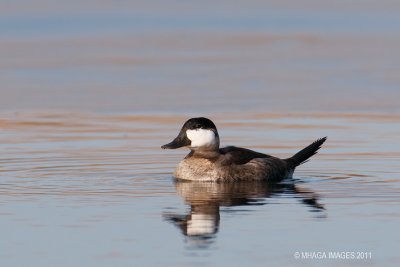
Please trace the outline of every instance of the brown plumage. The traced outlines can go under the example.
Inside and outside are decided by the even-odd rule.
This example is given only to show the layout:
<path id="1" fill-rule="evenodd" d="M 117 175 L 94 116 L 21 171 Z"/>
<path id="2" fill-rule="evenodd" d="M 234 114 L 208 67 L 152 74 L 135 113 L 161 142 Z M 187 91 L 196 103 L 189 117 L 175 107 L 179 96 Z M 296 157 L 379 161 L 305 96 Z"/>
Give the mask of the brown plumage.
<path id="1" fill-rule="evenodd" d="M 219 148 L 219 136 L 216 128 L 214 124 L 211 120 L 204 118 L 192 118 L 184 124 L 178 136 L 170 143 L 161 147 L 164 148 L 177 148 L 185 146 L 192 150 L 179 164 L 175 172 L 175 178 L 186 180 L 226 182 L 243 181 L 264 181 L 276 182 L 291 177 L 296 167 L 305 162 L 318 151 L 322 144 L 326 141 L 326 137 L 319 139 L 297 153 L 293 157 L 286 159 L 282 159 L 247 149 L 231 146 L 223 148 Z"/>

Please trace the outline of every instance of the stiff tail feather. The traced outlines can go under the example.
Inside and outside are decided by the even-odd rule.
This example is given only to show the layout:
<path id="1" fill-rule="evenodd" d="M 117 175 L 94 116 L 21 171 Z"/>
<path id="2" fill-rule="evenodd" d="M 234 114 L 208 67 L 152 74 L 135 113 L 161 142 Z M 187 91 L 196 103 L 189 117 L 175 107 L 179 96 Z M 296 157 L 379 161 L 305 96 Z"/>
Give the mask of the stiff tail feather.
<path id="1" fill-rule="evenodd" d="M 291 163 L 294 167 L 296 167 L 308 161 L 308 159 L 317 153 L 321 146 L 327 139 L 327 137 L 325 137 L 317 140 L 294 155 L 286 160 Z"/>

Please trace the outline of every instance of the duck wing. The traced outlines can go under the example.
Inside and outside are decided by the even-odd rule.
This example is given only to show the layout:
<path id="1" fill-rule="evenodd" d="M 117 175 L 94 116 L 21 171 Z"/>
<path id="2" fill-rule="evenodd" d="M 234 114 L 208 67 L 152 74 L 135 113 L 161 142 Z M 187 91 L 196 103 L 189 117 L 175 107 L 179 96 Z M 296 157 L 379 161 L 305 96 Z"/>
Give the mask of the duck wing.
<path id="1" fill-rule="evenodd" d="M 261 153 L 248 149 L 232 146 L 227 146 L 229 147 L 220 148 L 219 152 L 223 155 L 224 155 L 224 159 L 223 163 L 226 164 L 233 164 L 231 163 L 238 165 L 245 164 L 253 159 L 258 158 L 271 158 L 272 156 L 265 154 Z"/>

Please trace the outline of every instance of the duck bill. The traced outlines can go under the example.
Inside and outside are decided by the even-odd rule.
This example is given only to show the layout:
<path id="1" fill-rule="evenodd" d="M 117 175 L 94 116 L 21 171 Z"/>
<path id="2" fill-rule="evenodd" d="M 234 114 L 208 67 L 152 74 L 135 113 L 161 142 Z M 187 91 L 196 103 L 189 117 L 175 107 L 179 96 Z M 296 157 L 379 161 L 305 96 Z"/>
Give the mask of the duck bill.
<path id="1" fill-rule="evenodd" d="M 180 135 L 177 137 L 171 142 L 162 146 L 161 148 L 164 149 L 176 149 L 178 148 L 187 146 L 191 144 L 191 141 L 185 136 Z"/>

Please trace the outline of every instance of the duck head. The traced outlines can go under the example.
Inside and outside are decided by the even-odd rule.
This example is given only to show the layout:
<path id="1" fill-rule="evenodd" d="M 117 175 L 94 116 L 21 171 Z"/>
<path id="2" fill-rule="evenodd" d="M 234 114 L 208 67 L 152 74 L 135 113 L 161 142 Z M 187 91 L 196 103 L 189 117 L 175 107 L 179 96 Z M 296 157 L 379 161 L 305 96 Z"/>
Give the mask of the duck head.
<path id="1" fill-rule="evenodd" d="M 219 136 L 215 124 L 209 119 L 202 117 L 192 118 L 186 121 L 182 127 L 177 137 L 171 142 L 162 146 L 163 149 L 174 149 L 182 147 L 187 147 L 193 150 L 215 150 L 219 148 Z"/>

